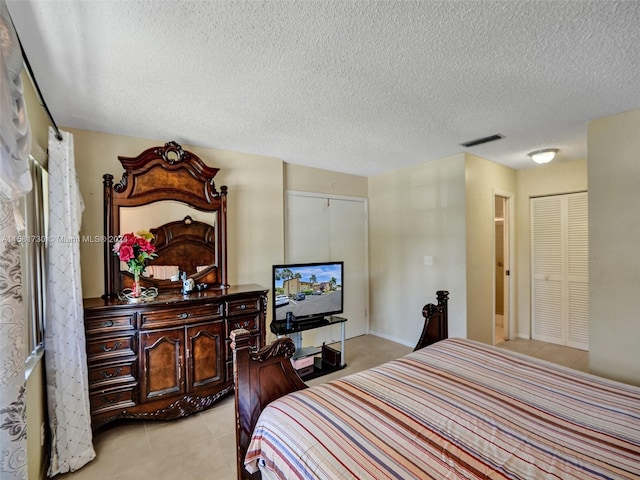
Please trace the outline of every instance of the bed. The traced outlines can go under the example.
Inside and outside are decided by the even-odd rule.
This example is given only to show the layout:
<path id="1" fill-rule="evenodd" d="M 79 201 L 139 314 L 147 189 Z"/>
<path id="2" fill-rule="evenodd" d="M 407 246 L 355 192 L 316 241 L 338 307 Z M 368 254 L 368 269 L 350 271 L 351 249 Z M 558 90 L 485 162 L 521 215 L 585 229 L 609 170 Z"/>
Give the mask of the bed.
<path id="1" fill-rule="evenodd" d="M 290 369 L 291 343 L 283 337 L 259 352 L 243 347 L 244 332 L 234 331 L 238 456 L 238 478 L 291 479 L 414 479 L 477 478 L 566 479 L 640 478 L 640 388 L 616 382 L 473 341 L 446 337 L 446 300 L 423 308 L 425 323 L 421 340 L 413 353 L 390 363 L 307 389 Z"/>

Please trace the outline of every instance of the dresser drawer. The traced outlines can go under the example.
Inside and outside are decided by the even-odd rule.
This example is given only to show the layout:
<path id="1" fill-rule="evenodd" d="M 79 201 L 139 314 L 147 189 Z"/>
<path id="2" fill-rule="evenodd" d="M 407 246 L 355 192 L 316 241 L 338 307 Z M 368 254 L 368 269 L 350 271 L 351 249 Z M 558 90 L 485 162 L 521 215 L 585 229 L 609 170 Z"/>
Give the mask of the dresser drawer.
<path id="1" fill-rule="evenodd" d="M 253 315 L 255 316 L 239 317 L 227 319 L 227 329 L 226 336 L 229 337 L 231 331 L 238 329 L 245 329 L 253 333 L 259 332 L 259 315 Z"/>
<path id="2" fill-rule="evenodd" d="M 260 311 L 260 298 L 251 298 L 253 299 L 238 300 L 230 301 L 226 302 L 226 308 L 227 316 L 231 316 L 256 312 Z"/>
<path id="3" fill-rule="evenodd" d="M 157 309 L 144 311 L 140 313 L 140 326 L 145 329 L 163 327 L 168 327 L 183 324 L 209 320 L 214 320 L 223 316 L 223 305 L 220 303 L 213 303 L 197 306 L 188 306 Z"/>
<path id="4" fill-rule="evenodd" d="M 88 339 L 87 346 L 87 353 L 89 364 L 130 355 L 135 355 L 135 338 L 131 335 L 124 335 L 120 336 L 115 336 L 95 338 Z"/>
<path id="5" fill-rule="evenodd" d="M 112 389 L 107 391 L 102 391 L 90 394 L 90 408 L 92 414 L 98 414 L 112 410 L 118 410 L 135 406 L 135 390 L 138 385 L 134 385 L 127 388 Z"/>
<path id="6" fill-rule="evenodd" d="M 137 362 L 133 360 L 122 362 L 102 362 L 97 365 L 91 366 L 88 373 L 89 385 L 91 390 L 102 389 L 128 383 L 132 383 L 136 381 L 136 376 Z"/>
<path id="7" fill-rule="evenodd" d="M 87 337 L 91 337 L 97 335 L 107 334 L 135 329 L 135 312 L 130 312 L 126 314 L 111 315 L 107 314 L 96 316 L 85 316 L 85 329 Z"/>

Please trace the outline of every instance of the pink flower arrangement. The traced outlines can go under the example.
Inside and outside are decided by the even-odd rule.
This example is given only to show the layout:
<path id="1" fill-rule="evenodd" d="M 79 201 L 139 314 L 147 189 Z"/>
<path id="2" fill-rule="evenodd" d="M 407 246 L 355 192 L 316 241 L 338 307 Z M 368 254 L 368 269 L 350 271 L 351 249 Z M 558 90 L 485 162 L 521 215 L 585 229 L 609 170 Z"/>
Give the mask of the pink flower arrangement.
<path id="1" fill-rule="evenodd" d="M 153 259 L 158 256 L 155 252 L 155 247 L 150 242 L 154 237 L 150 232 L 143 230 L 134 233 L 126 233 L 120 236 L 113 248 L 113 252 L 118 255 L 119 259 L 127 264 L 129 271 L 137 277 L 143 273 L 145 268 L 145 261 Z"/>

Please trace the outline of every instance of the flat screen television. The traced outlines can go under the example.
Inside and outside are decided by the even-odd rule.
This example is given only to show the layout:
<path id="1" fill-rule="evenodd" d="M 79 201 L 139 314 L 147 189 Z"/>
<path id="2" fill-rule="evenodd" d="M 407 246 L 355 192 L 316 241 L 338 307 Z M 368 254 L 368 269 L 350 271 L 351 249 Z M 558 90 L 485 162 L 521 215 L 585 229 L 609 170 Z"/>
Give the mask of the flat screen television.
<path id="1" fill-rule="evenodd" d="M 344 261 L 331 261 L 320 263 L 297 263 L 278 265 L 273 266 L 272 284 L 273 300 L 272 304 L 273 320 L 278 321 L 285 321 L 289 311 L 293 314 L 292 321 L 297 322 L 321 318 L 343 312 L 343 279 Z"/>

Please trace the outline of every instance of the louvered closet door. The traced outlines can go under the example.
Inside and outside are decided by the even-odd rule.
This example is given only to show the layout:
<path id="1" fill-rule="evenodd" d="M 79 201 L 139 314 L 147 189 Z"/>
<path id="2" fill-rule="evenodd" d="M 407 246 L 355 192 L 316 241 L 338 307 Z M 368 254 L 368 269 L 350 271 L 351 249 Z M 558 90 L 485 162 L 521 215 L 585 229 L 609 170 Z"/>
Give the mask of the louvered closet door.
<path id="1" fill-rule="evenodd" d="M 589 342 L 588 291 L 588 223 L 587 192 L 582 193 L 535 198 L 531 199 L 532 285 L 532 338 L 548 342 L 584 349 L 588 349 Z"/>
<path id="2" fill-rule="evenodd" d="M 567 195 L 567 217 L 568 247 L 567 251 L 568 285 L 568 293 L 567 332 L 566 345 L 571 347 L 589 350 L 589 278 L 588 249 L 588 198 L 586 193 Z"/>
<path id="3" fill-rule="evenodd" d="M 563 321 L 565 306 L 563 291 L 563 272 L 564 244 L 561 213 L 561 196 L 531 198 L 532 270 L 532 338 L 539 340 L 555 343 L 564 344 Z"/>

